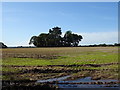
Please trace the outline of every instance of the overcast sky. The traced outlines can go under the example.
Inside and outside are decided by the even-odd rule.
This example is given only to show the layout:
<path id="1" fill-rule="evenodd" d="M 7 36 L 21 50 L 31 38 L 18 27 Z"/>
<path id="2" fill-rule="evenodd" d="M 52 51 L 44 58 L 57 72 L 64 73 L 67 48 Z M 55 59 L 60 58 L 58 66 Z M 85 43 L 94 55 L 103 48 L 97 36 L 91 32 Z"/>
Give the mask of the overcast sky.
<path id="1" fill-rule="evenodd" d="M 28 45 L 30 38 L 34 35 L 38 35 L 41 33 L 45 32 L 47 33 L 49 29 L 58 26 L 62 28 L 62 32 L 65 33 L 65 31 L 70 30 L 75 33 L 79 34 L 83 36 L 83 40 L 79 43 L 83 45 L 90 44 L 98 44 L 102 43 L 111 44 L 118 42 L 118 3 L 116 2 L 73 2 L 55 2 L 28 2 L 13 2 L 9 3 L 5 2 L 2 5 L 2 26 L 3 30 L 2 35 L 3 37 L 1 41 L 5 43 L 6 45 L 11 46 L 24 46 Z"/>

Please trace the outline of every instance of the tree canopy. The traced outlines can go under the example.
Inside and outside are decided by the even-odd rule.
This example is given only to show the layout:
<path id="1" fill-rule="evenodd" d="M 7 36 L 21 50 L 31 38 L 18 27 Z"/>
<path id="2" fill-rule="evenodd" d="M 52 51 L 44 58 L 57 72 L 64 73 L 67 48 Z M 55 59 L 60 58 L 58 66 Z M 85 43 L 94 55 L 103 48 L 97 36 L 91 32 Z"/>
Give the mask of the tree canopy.
<path id="1" fill-rule="evenodd" d="M 4 43 L 0 42 L 0 48 L 7 48 L 7 47 Z"/>
<path id="2" fill-rule="evenodd" d="M 74 46 L 78 46 L 79 42 L 82 41 L 80 40 L 84 38 L 80 35 L 78 35 L 71 32 L 73 31 L 66 31 L 66 32 L 62 38 L 61 34 L 62 36 L 62 31 L 60 27 L 55 27 L 51 29 L 49 29 L 49 33 L 41 33 L 40 35 L 36 36 L 32 36 L 30 40 L 29 44 L 33 44 L 37 47 L 60 47 L 69 46 L 67 47 Z"/>

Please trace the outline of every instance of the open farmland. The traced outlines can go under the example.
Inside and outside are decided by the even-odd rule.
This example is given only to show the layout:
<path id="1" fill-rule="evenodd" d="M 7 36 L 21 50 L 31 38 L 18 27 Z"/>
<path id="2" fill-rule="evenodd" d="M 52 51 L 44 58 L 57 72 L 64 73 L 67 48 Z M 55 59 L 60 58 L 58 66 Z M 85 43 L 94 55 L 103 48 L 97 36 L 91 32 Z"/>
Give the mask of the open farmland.
<path id="1" fill-rule="evenodd" d="M 2 77 L 3 81 L 10 80 L 29 80 L 31 81 L 44 80 L 52 78 L 56 78 L 68 75 L 70 75 L 72 76 L 66 79 L 69 80 L 74 80 L 85 77 L 90 77 L 94 80 L 102 80 L 107 79 L 107 80 L 111 79 L 118 80 L 118 47 L 59 47 L 56 48 L 11 48 L 3 49 L 2 52 L 3 59 L 2 62 L 2 71 L 3 75 Z"/>

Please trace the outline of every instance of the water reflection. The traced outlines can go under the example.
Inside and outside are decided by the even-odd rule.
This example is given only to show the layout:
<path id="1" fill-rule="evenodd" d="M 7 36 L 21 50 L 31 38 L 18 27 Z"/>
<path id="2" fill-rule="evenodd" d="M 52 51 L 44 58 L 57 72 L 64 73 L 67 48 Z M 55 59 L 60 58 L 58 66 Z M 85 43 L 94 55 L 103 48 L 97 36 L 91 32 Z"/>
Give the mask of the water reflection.
<path id="1" fill-rule="evenodd" d="M 69 75 L 67 76 L 65 76 L 57 78 L 50 79 L 44 80 L 38 80 L 37 83 L 42 83 L 49 82 L 58 81 L 58 82 L 57 86 L 61 89 L 59 90 L 68 90 L 66 89 L 71 90 L 75 90 L 73 89 L 77 90 L 76 89 L 82 90 L 89 89 L 90 90 L 91 87 L 92 89 L 91 90 L 95 89 L 93 90 L 95 90 L 96 87 L 97 89 L 98 90 L 109 90 L 107 89 L 112 90 L 118 90 L 119 85 L 117 84 L 109 84 L 111 85 L 107 84 L 72 84 L 72 83 L 87 82 L 115 82 L 119 80 L 112 80 L 114 79 L 106 80 L 92 80 L 91 77 L 87 77 L 74 80 L 64 81 L 66 79 L 72 76 Z M 71 84 L 65 84 L 66 82 L 69 83 Z M 56 85 L 55 83 L 54 85 Z"/>

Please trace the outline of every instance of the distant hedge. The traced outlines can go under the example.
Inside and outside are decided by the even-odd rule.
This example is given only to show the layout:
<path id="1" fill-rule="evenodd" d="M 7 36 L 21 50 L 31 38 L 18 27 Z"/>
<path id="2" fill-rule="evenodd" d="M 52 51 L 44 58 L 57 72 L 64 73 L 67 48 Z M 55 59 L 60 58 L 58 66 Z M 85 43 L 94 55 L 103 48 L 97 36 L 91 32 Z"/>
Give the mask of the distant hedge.
<path id="1" fill-rule="evenodd" d="M 101 44 L 95 45 L 97 44 L 91 45 L 85 45 L 81 46 L 81 45 L 78 47 L 102 47 L 115 46 L 120 46 L 120 43 L 108 44 L 103 43 L 105 44 Z"/>

